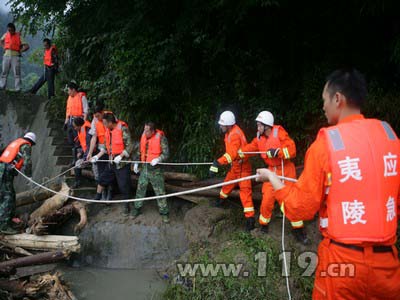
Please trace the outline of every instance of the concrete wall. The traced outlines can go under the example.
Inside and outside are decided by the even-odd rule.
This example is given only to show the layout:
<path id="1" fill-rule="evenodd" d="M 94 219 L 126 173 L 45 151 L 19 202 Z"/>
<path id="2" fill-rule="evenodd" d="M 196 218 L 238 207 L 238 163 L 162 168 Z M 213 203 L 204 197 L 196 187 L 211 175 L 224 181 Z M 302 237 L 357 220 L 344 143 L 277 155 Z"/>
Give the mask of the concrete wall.
<path id="1" fill-rule="evenodd" d="M 29 95 L 21 93 L 7 92 L 0 92 L 0 146 L 5 147 L 12 141 L 29 131 L 35 132 L 37 136 L 37 143 L 32 149 L 33 173 L 33 180 L 42 181 L 52 177 L 60 173 L 60 168 L 56 166 L 56 158 L 54 154 L 55 147 L 51 145 L 53 137 L 49 137 L 48 120 L 45 108 L 46 104 L 46 100 L 42 97 Z M 29 187 L 24 179 L 18 176 L 15 181 L 14 185 L 17 192 L 23 191 L 29 189 Z"/>

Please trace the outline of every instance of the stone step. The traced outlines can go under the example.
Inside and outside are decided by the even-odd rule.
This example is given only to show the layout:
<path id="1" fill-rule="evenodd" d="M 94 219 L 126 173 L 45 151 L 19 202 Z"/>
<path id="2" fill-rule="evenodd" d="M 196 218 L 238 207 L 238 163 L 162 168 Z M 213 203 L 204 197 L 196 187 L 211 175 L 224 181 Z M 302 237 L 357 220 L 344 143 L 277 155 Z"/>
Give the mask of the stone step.
<path id="1" fill-rule="evenodd" d="M 68 155 L 64 156 L 58 156 L 57 159 L 56 164 L 59 165 L 69 165 L 71 162 L 73 158 L 72 155 L 68 156 Z"/>
<path id="2" fill-rule="evenodd" d="M 68 145 L 66 137 L 62 138 L 64 139 L 58 138 L 53 138 L 52 143 L 53 146 L 59 146 Z"/>
<path id="3" fill-rule="evenodd" d="M 54 138 L 62 138 L 62 139 L 66 138 L 66 132 L 63 131 L 61 127 L 60 129 L 51 129 L 49 135 L 53 137 Z"/>
<path id="4" fill-rule="evenodd" d="M 63 130 L 63 126 L 64 122 L 59 120 L 50 120 L 48 124 L 48 128 L 51 129 L 58 130 L 62 131 Z"/>
<path id="5" fill-rule="evenodd" d="M 72 150 L 70 146 L 68 145 L 57 145 L 55 150 L 54 153 L 55 156 L 67 156 L 72 154 Z"/>

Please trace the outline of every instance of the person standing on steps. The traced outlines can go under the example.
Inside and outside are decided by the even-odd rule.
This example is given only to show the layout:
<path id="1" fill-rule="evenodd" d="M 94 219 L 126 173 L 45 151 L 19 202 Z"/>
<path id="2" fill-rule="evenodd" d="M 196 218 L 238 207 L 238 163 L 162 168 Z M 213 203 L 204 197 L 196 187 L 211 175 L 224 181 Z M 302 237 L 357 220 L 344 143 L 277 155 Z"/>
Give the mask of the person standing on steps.
<path id="1" fill-rule="evenodd" d="M 258 169 L 259 180 L 270 182 L 274 188 L 276 198 L 281 201 L 284 212 L 289 218 L 312 220 L 318 211 L 319 217 L 319 227 L 323 237 L 318 249 L 318 263 L 316 271 L 312 298 L 332 300 L 341 299 L 399 299 L 400 291 L 400 264 L 396 245 L 398 223 L 400 175 L 399 167 L 400 149 L 400 142 L 394 131 L 388 123 L 375 119 L 367 119 L 360 113 L 367 94 L 367 86 L 363 75 L 355 69 L 336 70 L 328 76 L 322 94 L 324 112 L 330 127 L 322 128 L 306 153 L 304 170 L 297 183 L 290 185 L 281 182 L 274 172 L 268 169 Z"/>
<path id="2" fill-rule="evenodd" d="M 16 196 L 13 183 L 14 177 L 18 174 L 14 168 L 21 170 L 27 176 L 31 177 L 32 175 L 31 148 L 36 144 L 36 135 L 32 132 L 27 132 L 22 138 L 18 138 L 7 146 L 0 156 L 0 233 L 5 234 L 14 234 L 19 233 L 11 227 L 11 220 L 15 213 L 16 203 Z"/>
<path id="3" fill-rule="evenodd" d="M 75 141 L 77 137 L 77 134 L 73 127 L 73 120 L 77 118 L 82 118 L 85 120 L 87 119 L 88 109 L 88 105 L 86 97 L 82 93 L 78 92 L 78 87 L 75 82 L 71 82 L 67 84 L 68 90 L 68 94 L 69 96 L 67 100 L 66 109 L 66 116 L 63 129 L 67 132 L 68 143 L 72 148 L 72 155 L 73 159 L 71 163 L 71 166 L 75 165 L 77 155 L 76 153 L 77 149 L 75 145 Z"/>
<path id="4" fill-rule="evenodd" d="M 142 162 L 146 162 L 142 166 L 139 177 L 136 195 L 136 198 L 141 198 L 145 197 L 148 185 L 149 181 L 153 187 L 154 193 L 158 196 L 165 195 L 165 185 L 163 172 L 159 164 L 161 162 L 165 162 L 169 156 L 169 152 L 168 141 L 163 131 L 156 129 L 154 122 L 146 122 L 144 128 L 142 136 L 141 135 L 140 146 L 138 156 Z M 166 198 L 159 198 L 157 202 L 160 214 L 164 223 L 169 223 L 169 212 L 167 200 Z M 133 216 L 136 217 L 141 214 L 141 210 L 143 205 L 143 201 L 134 202 Z M 139 166 L 136 162 L 134 165 L 134 171 L 137 175 L 139 172 Z"/>
<path id="5" fill-rule="evenodd" d="M 74 169 L 75 177 L 75 182 L 72 188 L 77 188 L 81 185 L 82 173 L 82 168 L 81 170 L 83 164 L 87 159 L 88 152 L 89 148 L 89 144 L 91 140 L 91 135 L 88 133 L 91 127 L 91 123 L 86 120 L 85 122 L 83 118 L 75 118 L 73 121 L 73 127 L 77 134 L 77 140 L 78 144 L 76 154 L 77 154 L 75 167 L 78 167 Z"/>
<path id="6" fill-rule="evenodd" d="M 121 161 L 124 160 L 128 160 L 133 150 L 133 146 L 131 137 L 128 126 L 125 122 L 116 119 L 113 113 L 106 113 L 103 117 L 103 121 L 106 128 L 105 137 L 105 144 L 108 156 L 112 163 L 108 163 L 104 172 L 100 175 L 99 182 L 100 185 L 103 189 L 107 186 L 109 186 L 116 180 L 119 189 L 124 199 L 131 199 L 132 193 L 132 186 L 130 164 Z M 123 215 L 128 216 L 129 214 L 129 203 L 124 203 Z M 100 200 L 102 196 L 100 192 L 96 196 L 96 200 Z"/>
<path id="7" fill-rule="evenodd" d="M 250 163 L 246 157 L 238 152 L 247 144 L 246 136 L 236 123 L 234 114 L 230 111 L 224 111 L 220 116 L 218 123 L 222 132 L 224 133 L 225 150 L 225 154 L 216 160 L 214 162 L 209 171 L 211 177 L 218 173 L 220 167 L 224 165 L 229 165 L 232 167 L 227 174 L 224 181 L 228 181 L 252 175 L 252 168 Z M 222 187 L 219 199 L 216 199 L 215 206 L 220 207 L 222 206 L 225 199 L 227 199 L 232 190 L 238 185 L 240 190 L 240 196 L 246 221 L 246 230 L 249 231 L 253 230 L 255 226 L 255 213 L 252 198 L 252 191 L 251 180 L 240 181 L 238 184 L 232 184 Z"/>
<path id="8" fill-rule="evenodd" d="M 0 40 L 0 44 L 4 49 L 4 53 L 2 65 L 2 71 L 0 81 L 0 89 L 6 89 L 7 85 L 7 78 L 11 68 L 13 72 L 15 83 L 15 91 L 21 91 L 21 53 L 27 51 L 29 48 L 29 46 L 22 37 L 20 33 L 16 31 L 15 25 L 12 23 L 7 24 L 7 32 L 2 36 Z"/>
<path id="9" fill-rule="evenodd" d="M 97 194 L 95 198 L 97 200 L 112 200 L 112 184 L 106 187 L 102 187 L 99 183 L 99 179 L 101 175 L 105 170 L 107 166 L 107 162 L 98 162 L 98 160 L 109 160 L 105 143 L 105 136 L 106 128 L 103 122 L 103 116 L 107 113 L 114 114 L 110 111 L 106 111 L 103 104 L 98 104 L 95 108 L 92 121 L 91 126 L 89 133 L 92 137 L 90 143 L 87 159 L 92 163 L 94 176 L 97 183 Z"/>
<path id="10" fill-rule="evenodd" d="M 47 82 L 48 94 L 49 101 L 55 94 L 55 85 L 54 87 L 55 75 L 57 74 L 59 65 L 58 52 L 56 46 L 53 44 L 52 46 L 51 40 L 47 38 L 43 39 L 44 53 L 43 61 L 44 67 L 44 71 L 42 75 L 34 85 L 29 91 L 31 94 L 36 94 L 39 89 Z"/>

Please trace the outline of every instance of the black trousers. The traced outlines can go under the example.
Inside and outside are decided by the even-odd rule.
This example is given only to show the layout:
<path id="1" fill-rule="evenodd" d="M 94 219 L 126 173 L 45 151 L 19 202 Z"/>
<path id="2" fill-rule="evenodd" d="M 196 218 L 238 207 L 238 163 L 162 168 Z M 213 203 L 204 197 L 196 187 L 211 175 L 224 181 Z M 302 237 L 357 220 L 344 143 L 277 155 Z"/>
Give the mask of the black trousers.
<path id="1" fill-rule="evenodd" d="M 36 94 L 39 89 L 47 82 L 48 92 L 48 99 L 49 99 L 55 95 L 55 85 L 54 83 L 55 79 L 55 75 L 57 71 L 55 68 L 50 67 L 46 67 L 45 66 L 43 75 L 42 75 L 31 89 L 30 92 L 34 94 Z"/>
<path id="2" fill-rule="evenodd" d="M 112 183 L 116 180 L 119 189 L 121 194 L 122 194 L 124 199 L 130 199 L 132 195 L 132 191 L 131 172 L 129 164 L 119 169 L 116 168 L 115 164 L 111 164 L 107 163 L 107 166 L 104 171 L 100 174 L 99 179 L 99 184 L 104 187 L 114 184 Z"/>

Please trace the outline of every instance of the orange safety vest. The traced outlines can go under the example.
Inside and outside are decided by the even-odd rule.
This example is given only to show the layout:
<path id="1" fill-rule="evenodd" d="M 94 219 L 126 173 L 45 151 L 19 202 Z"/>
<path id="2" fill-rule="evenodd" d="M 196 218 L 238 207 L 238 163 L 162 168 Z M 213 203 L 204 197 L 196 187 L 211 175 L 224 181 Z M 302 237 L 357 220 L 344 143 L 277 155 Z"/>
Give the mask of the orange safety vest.
<path id="1" fill-rule="evenodd" d="M 114 156 L 121 154 L 125 149 L 125 146 L 123 140 L 123 136 L 122 127 L 124 127 L 128 128 L 128 124 L 122 121 L 118 121 L 117 126 L 112 130 L 110 131 L 107 127 L 106 130 L 105 135 L 106 145 L 107 151 L 109 155 L 111 154 Z"/>
<path id="2" fill-rule="evenodd" d="M 20 170 L 24 164 L 24 160 L 21 153 L 19 151 L 22 145 L 23 145 L 27 144 L 31 146 L 31 143 L 26 140 L 22 138 L 18 138 L 18 139 L 9 144 L 3 152 L 1 156 L 0 157 L 0 162 L 4 163 L 13 164 L 14 164 L 17 169 Z"/>
<path id="3" fill-rule="evenodd" d="M 268 166 L 274 167 L 281 166 L 281 162 L 282 162 L 281 158 L 278 157 L 274 158 L 269 158 L 266 153 L 269 149 L 274 148 L 274 149 L 279 148 L 281 148 L 281 142 L 279 138 L 279 129 L 283 127 L 277 125 L 273 125 L 271 133 L 268 138 L 264 135 L 263 135 L 257 140 L 258 142 L 258 147 L 260 152 L 264 152 L 260 155 Z"/>
<path id="4" fill-rule="evenodd" d="M 232 135 L 237 134 L 239 135 L 241 141 L 240 148 L 244 147 L 247 143 L 246 137 L 242 130 L 241 130 L 239 126 L 235 125 L 234 125 L 230 131 L 226 133 L 225 134 L 224 140 L 226 152 L 224 155 L 225 157 L 226 155 L 231 156 L 227 153 L 232 153 L 238 150 L 232 149 L 231 143 Z M 236 163 L 240 161 L 246 161 L 249 159 L 238 156 L 232 163 Z"/>
<path id="5" fill-rule="evenodd" d="M 83 116 L 83 110 L 82 97 L 82 93 L 78 92 L 74 97 L 69 96 L 68 100 L 67 101 L 67 111 L 69 111 L 69 116 L 75 117 L 79 117 Z"/>
<path id="6" fill-rule="evenodd" d="M 9 50 L 7 49 L 19 52 L 21 49 L 21 44 L 20 33 L 17 32 L 13 35 L 10 34 L 10 32 L 7 32 L 5 36 L 4 44 L 5 43 L 4 49 Z"/>
<path id="7" fill-rule="evenodd" d="M 400 143 L 395 133 L 388 123 L 373 119 L 363 119 L 322 129 L 319 134 L 323 135 L 327 142 L 331 171 L 327 176 L 326 205 L 321 210 L 320 226 L 327 236 L 337 241 L 345 243 L 364 242 L 384 242 L 396 236 L 397 222 L 397 197 L 399 192 L 400 178 L 400 173 L 397 166 L 400 155 Z"/>
<path id="8" fill-rule="evenodd" d="M 83 150 L 85 153 L 87 150 L 87 145 L 86 140 L 87 134 L 87 130 L 91 128 L 91 126 L 90 122 L 86 120 L 84 124 L 83 124 L 78 132 L 78 139 Z"/>
<path id="9" fill-rule="evenodd" d="M 162 151 L 161 144 L 161 139 L 164 135 L 163 131 L 157 129 L 154 135 L 149 138 L 146 137 L 144 133 L 142 134 L 140 143 L 141 161 L 147 162 L 151 162 L 153 159 L 157 158 L 161 155 Z"/>
<path id="10" fill-rule="evenodd" d="M 52 58 L 52 52 L 53 50 L 57 52 L 56 46 L 54 45 L 52 45 L 49 49 L 45 49 L 44 54 L 44 60 L 43 58 L 44 65 L 49 66 L 49 67 L 53 65 Z"/>
<path id="11" fill-rule="evenodd" d="M 100 144 L 104 144 L 105 142 L 105 133 L 106 129 L 102 121 L 100 121 L 97 119 L 96 118 L 95 124 L 96 130 L 96 134 L 98 139 L 98 143 Z M 113 112 L 111 111 L 103 111 L 104 114 L 109 113 L 113 114 Z M 118 121 L 117 117 L 116 120 Z"/>

